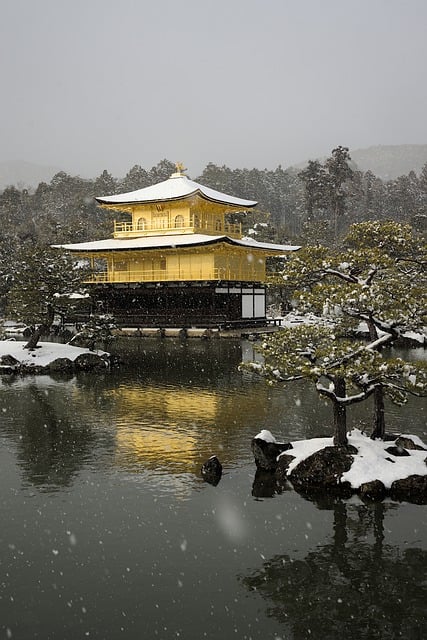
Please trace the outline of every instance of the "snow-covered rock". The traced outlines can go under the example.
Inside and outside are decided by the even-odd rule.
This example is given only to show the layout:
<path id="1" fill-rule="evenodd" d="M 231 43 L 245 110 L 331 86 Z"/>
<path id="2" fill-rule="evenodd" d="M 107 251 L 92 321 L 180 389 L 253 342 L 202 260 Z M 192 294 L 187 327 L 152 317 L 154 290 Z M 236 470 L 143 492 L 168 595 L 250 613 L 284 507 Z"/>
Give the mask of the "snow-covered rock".
<path id="1" fill-rule="evenodd" d="M 263 430 L 254 437 L 251 443 L 251 447 L 257 467 L 258 469 L 271 471 L 276 469 L 279 455 L 293 446 L 289 443 L 278 443 L 269 430 Z"/>

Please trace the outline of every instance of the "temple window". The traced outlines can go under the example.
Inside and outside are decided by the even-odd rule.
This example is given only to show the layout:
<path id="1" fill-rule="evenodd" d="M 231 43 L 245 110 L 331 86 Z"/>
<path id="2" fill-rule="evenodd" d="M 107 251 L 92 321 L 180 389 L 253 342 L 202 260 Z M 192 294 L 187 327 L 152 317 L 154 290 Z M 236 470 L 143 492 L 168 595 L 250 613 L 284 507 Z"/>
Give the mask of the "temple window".
<path id="1" fill-rule="evenodd" d="M 183 228 L 184 226 L 184 217 L 181 215 L 176 215 L 174 221 L 175 228 Z"/>
<path id="2" fill-rule="evenodd" d="M 142 217 L 137 220 L 137 229 L 138 231 L 147 229 L 146 228 L 146 219 Z"/>
<path id="3" fill-rule="evenodd" d="M 215 230 L 217 231 L 221 231 L 222 229 L 222 223 L 221 219 L 217 218 L 215 221 Z"/>
<path id="4" fill-rule="evenodd" d="M 152 218 L 153 222 L 154 228 L 159 229 L 164 229 L 168 228 L 168 222 L 167 213 L 163 212 L 153 212 Z"/>

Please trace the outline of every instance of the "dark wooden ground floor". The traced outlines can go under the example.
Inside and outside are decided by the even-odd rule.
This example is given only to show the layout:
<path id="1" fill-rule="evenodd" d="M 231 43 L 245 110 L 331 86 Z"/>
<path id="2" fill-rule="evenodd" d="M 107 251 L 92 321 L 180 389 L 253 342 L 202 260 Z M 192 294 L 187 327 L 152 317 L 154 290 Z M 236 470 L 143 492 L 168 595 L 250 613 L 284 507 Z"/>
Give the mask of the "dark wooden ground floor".
<path id="1" fill-rule="evenodd" d="M 90 293 L 97 311 L 113 315 L 119 327 L 215 327 L 238 326 L 255 326 L 265 323 L 265 286 L 256 283 L 205 282 L 207 283 L 164 283 L 128 285 L 124 284 L 116 284 L 94 285 Z"/>

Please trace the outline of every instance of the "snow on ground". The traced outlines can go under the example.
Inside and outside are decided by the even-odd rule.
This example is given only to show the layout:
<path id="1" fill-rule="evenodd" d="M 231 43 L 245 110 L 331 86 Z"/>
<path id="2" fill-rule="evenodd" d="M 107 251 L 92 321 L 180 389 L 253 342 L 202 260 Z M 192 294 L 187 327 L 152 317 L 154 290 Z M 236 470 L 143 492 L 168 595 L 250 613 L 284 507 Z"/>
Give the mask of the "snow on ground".
<path id="1" fill-rule="evenodd" d="M 350 469 L 342 475 L 342 480 L 350 482 L 352 488 L 358 488 L 361 484 L 379 479 L 388 490 L 394 481 L 414 475 L 426 475 L 427 471 L 425 460 L 427 455 L 426 451 L 408 450 L 409 456 L 392 456 L 385 449 L 393 445 L 393 442 L 385 442 L 381 440 L 373 440 L 355 428 L 348 438 L 350 444 L 354 445 L 359 450 Z M 413 435 L 407 437 L 414 439 Z M 426 448 L 424 444 L 420 445 Z"/>
<path id="2" fill-rule="evenodd" d="M 350 470 L 343 474 L 341 480 L 348 481 L 355 490 L 359 489 L 362 484 L 376 480 L 380 480 L 388 490 L 394 481 L 406 478 L 412 475 L 419 475 L 423 476 L 427 474 L 427 469 L 425 461 L 427 454 L 426 450 L 408 450 L 409 456 L 393 456 L 384 449 L 394 445 L 394 441 L 373 440 L 358 429 L 353 429 L 348 435 L 348 442 L 359 450 L 357 454 L 352 454 L 354 459 Z M 284 453 L 295 457 L 288 468 L 288 474 L 302 461 L 321 449 L 333 445 L 333 437 L 317 438 L 292 442 L 292 448 Z M 255 437 L 270 442 L 276 442 L 274 437 L 268 430 L 263 430 Z M 416 436 L 406 435 L 402 437 L 410 438 L 414 443 L 427 449 L 426 445 Z"/>
<path id="3" fill-rule="evenodd" d="M 310 313 L 303 314 L 296 312 L 290 312 L 283 316 L 275 318 L 278 320 L 281 319 L 281 326 L 287 328 L 294 327 L 300 325 L 314 325 L 333 326 L 335 322 L 325 317 L 320 317 Z"/>
<path id="4" fill-rule="evenodd" d="M 102 351 L 91 352 L 87 349 L 81 348 L 65 344 L 61 344 L 48 342 L 39 342 L 37 348 L 31 351 L 24 348 L 26 341 L 0 340 L 0 357 L 7 355 L 11 355 L 22 364 L 29 366 L 38 366 L 45 367 L 58 358 L 66 358 L 73 362 L 80 354 L 95 353 L 100 356 L 106 353 Z"/>

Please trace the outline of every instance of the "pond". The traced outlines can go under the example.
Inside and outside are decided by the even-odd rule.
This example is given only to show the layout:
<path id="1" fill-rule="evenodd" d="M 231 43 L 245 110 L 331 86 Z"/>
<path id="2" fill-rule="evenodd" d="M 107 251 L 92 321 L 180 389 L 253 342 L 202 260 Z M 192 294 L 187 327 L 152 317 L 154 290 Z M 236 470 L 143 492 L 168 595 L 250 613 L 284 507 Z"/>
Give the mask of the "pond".
<path id="1" fill-rule="evenodd" d="M 116 348 L 125 353 L 126 365 L 103 374 L 83 373 L 76 376 L 3 377 L 0 385 L 1 437 L 1 531 L 0 638 L 74 640 L 78 639 L 203 638 L 275 639 L 336 638 L 426 638 L 427 506 L 387 501 L 377 504 L 365 504 L 358 499 L 309 502 L 291 490 L 276 494 L 257 479 L 249 442 L 261 428 L 268 429 L 282 441 L 330 434 L 331 409 L 309 386 L 271 387 L 253 375 L 238 373 L 239 362 L 253 357 L 252 343 L 230 340 L 159 340 L 130 338 Z M 388 429 L 415 434 L 427 441 L 424 401 L 414 398 L 406 409 L 387 406 Z M 225 473 L 216 488 L 202 481 L 200 465 L 214 453 L 220 458 Z M 357 406 L 350 409 L 350 425 L 369 424 L 372 406 Z"/>

